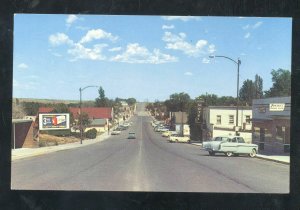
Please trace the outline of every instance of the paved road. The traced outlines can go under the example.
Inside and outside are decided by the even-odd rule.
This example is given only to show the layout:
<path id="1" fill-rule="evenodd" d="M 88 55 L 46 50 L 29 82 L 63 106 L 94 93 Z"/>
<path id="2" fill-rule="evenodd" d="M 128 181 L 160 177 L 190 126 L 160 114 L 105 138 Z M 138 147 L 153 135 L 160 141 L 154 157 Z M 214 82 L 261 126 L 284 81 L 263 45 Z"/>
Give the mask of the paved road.
<path id="1" fill-rule="evenodd" d="M 261 193 L 289 193 L 289 166 L 283 164 L 245 157 L 225 157 L 224 155 L 208 156 L 207 152 L 199 150 L 199 146 L 181 143 L 168 143 L 165 138 L 154 132 L 150 124 L 151 119 L 144 111 L 143 113 L 141 105 L 138 109 L 138 115 L 132 118 L 133 124 L 129 129 L 118 136 L 113 136 L 106 140 L 92 145 L 74 149 L 16 161 L 12 162 L 12 189 L 52 190 L 129 191 L 204 192 L 238 192 Z M 135 131 L 137 139 L 127 139 L 128 131 Z"/>

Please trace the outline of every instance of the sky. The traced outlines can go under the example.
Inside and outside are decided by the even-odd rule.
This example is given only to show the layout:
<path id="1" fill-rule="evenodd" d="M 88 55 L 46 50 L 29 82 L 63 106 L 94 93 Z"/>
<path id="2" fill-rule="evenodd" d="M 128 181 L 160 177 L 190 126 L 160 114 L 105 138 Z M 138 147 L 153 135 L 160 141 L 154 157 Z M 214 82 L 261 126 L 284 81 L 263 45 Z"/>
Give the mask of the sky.
<path id="1" fill-rule="evenodd" d="M 192 99 L 202 94 L 215 94 L 219 96 L 231 96 L 236 97 L 237 89 L 237 65 L 230 60 L 223 58 L 210 58 L 209 55 L 217 55 L 226 56 L 236 61 L 241 59 L 240 74 L 240 88 L 246 79 L 254 80 L 256 74 L 263 78 L 263 90 L 268 90 L 272 85 L 271 70 L 281 68 L 291 70 L 291 60 L 292 18 L 228 17 L 160 16 L 83 15 L 69 15 L 15 14 L 14 23 L 13 98 L 24 98 L 79 100 L 79 89 L 88 86 L 100 86 L 104 89 L 106 97 L 113 99 L 117 97 L 122 98 L 135 98 L 139 101 L 164 101 L 173 93 L 186 92 Z M 97 87 L 90 87 L 82 91 L 82 100 L 93 100 L 99 96 Z"/>

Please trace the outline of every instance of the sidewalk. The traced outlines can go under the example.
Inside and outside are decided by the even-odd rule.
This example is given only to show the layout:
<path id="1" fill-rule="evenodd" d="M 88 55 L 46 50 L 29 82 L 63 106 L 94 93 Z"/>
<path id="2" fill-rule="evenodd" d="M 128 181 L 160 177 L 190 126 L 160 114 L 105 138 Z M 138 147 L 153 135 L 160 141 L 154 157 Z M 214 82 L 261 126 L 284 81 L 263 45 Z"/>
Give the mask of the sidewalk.
<path id="1" fill-rule="evenodd" d="M 266 160 L 271 161 L 272 161 L 285 164 L 290 164 L 290 156 L 286 155 L 269 155 L 261 154 L 257 154 L 256 157 L 257 158 Z M 202 143 L 191 143 L 194 145 L 198 146 L 202 146 Z"/>
<path id="2" fill-rule="evenodd" d="M 53 146 L 34 148 L 25 148 L 13 149 L 12 152 L 12 158 L 11 156 L 12 161 L 29 157 L 42 155 L 45 154 L 58 151 L 71 149 L 89 145 L 106 140 L 106 139 L 111 135 L 106 132 L 98 136 L 94 139 L 83 140 L 82 144 L 80 144 L 80 141 L 72 143 L 57 145 L 58 146 Z"/>

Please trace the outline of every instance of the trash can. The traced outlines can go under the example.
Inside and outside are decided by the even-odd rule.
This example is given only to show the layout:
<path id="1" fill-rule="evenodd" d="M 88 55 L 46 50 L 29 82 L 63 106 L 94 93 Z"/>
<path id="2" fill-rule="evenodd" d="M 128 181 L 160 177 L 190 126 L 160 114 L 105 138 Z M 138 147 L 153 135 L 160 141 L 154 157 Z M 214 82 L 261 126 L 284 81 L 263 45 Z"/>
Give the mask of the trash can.
<path id="1" fill-rule="evenodd" d="M 258 150 L 264 150 L 264 142 L 259 142 L 258 148 L 260 149 Z"/>
<path id="2" fill-rule="evenodd" d="M 284 151 L 285 153 L 289 153 L 290 151 L 290 144 L 284 144 Z"/>

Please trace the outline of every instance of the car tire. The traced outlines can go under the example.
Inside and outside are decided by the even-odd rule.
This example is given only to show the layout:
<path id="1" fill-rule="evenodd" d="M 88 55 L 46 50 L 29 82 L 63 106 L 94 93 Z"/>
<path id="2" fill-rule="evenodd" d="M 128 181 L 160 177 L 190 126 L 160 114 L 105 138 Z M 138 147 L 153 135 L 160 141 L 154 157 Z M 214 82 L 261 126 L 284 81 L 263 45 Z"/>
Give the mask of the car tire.
<path id="1" fill-rule="evenodd" d="M 251 153 L 249 153 L 249 156 L 253 158 L 254 157 L 255 157 L 257 153 L 256 150 L 257 149 L 252 149 Z"/>
<path id="2" fill-rule="evenodd" d="M 230 157 L 234 154 L 231 152 L 226 152 L 226 154 L 225 152 L 226 156 Z"/>
<path id="3" fill-rule="evenodd" d="M 216 155 L 215 154 L 213 151 L 209 151 L 209 155 L 212 156 Z"/>

